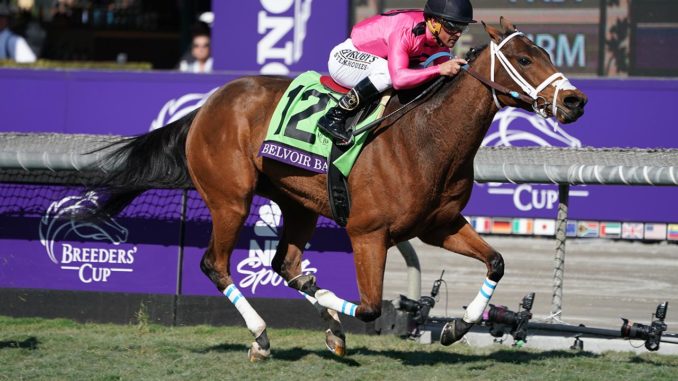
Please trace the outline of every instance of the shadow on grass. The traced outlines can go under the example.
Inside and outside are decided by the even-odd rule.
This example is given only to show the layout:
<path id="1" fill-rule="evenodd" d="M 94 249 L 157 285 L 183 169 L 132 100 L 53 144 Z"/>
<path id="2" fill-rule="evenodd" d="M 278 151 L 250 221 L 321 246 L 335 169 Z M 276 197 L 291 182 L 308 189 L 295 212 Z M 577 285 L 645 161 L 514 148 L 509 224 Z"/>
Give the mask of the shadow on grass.
<path id="1" fill-rule="evenodd" d="M 39 342 L 36 337 L 30 337 L 22 341 L 12 340 L 0 341 L 0 349 L 27 349 L 34 350 L 38 349 L 38 344 Z"/>
<path id="2" fill-rule="evenodd" d="M 531 362 L 557 358 L 561 359 L 578 358 L 596 358 L 601 356 L 590 352 L 551 351 L 537 352 L 524 352 L 513 350 L 500 350 L 484 355 L 465 354 L 453 353 L 442 350 L 430 351 L 432 352 L 420 351 L 374 350 L 364 347 L 358 347 L 348 351 L 348 355 L 383 356 L 398 360 L 405 365 L 413 365 L 411 366 L 459 363 L 465 363 L 482 362 L 490 360 L 501 363 L 508 363 L 523 364 Z M 485 367 L 480 365 L 478 369 L 482 369 Z"/>
<path id="3" fill-rule="evenodd" d="M 361 364 L 350 356 L 376 356 L 387 357 L 409 366 L 427 366 L 439 364 L 452 364 L 456 363 L 465 364 L 478 362 L 478 370 L 485 369 L 488 365 L 479 363 L 490 361 L 502 363 L 521 364 L 552 359 L 589 358 L 597 358 L 602 356 L 589 352 L 552 351 L 536 352 L 524 352 L 513 350 L 500 350 L 484 355 L 462 354 L 449 352 L 441 350 L 431 351 L 374 350 L 363 346 L 348 350 L 347 356 L 343 358 L 334 355 L 326 350 L 311 350 L 298 347 L 283 349 L 272 349 L 272 356 L 273 360 L 290 361 L 295 361 L 310 355 L 314 355 L 329 360 L 333 360 L 349 366 L 361 366 Z M 248 346 L 240 344 L 221 344 L 198 351 L 199 353 L 218 352 L 244 352 L 248 351 Z"/>
<path id="4" fill-rule="evenodd" d="M 272 349 L 271 353 L 274 360 L 289 361 L 296 361 L 309 355 L 315 355 L 323 358 L 327 360 L 333 360 L 349 366 L 360 366 L 361 364 L 354 360 L 347 357 L 339 357 L 329 352 L 329 350 L 310 350 L 298 347 L 283 349 Z M 248 346 L 241 344 L 222 344 L 209 347 L 203 350 L 197 351 L 198 353 L 219 352 L 246 352 L 249 348 Z"/>
<path id="5" fill-rule="evenodd" d="M 645 364 L 657 366 L 666 366 L 666 364 L 649 359 L 638 356 L 634 356 L 629 359 L 630 364 Z"/>

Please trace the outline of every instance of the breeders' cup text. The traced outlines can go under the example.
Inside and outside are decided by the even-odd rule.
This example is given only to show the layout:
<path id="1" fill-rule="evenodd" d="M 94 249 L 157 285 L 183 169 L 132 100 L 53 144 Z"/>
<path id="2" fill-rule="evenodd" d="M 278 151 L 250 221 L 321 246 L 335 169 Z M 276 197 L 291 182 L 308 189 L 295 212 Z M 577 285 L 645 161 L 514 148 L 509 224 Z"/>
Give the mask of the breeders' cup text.
<path id="1" fill-rule="evenodd" d="M 78 247 L 65 243 L 61 245 L 62 252 L 60 265 L 62 270 L 72 270 L 77 271 L 80 282 L 87 284 L 94 282 L 108 282 L 113 272 L 133 272 L 132 268 L 121 266 L 119 265 L 130 265 L 134 263 L 137 252 L 137 247 L 135 246 L 129 249 L 86 247 Z"/>

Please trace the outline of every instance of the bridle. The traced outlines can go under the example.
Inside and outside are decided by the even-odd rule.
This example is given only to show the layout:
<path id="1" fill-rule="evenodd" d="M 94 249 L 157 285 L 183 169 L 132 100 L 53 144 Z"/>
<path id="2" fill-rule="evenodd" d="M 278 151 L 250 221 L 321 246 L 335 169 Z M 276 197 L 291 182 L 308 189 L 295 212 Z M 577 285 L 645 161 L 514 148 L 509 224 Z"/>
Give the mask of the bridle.
<path id="1" fill-rule="evenodd" d="M 577 90 L 562 73 L 558 72 L 551 75 L 535 88 L 527 80 L 523 78 L 506 57 L 501 50 L 508 41 L 515 37 L 525 35 L 521 32 L 515 31 L 505 38 L 498 44 L 491 40 L 490 49 L 491 63 L 489 80 L 478 73 L 467 65 L 461 67 L 475 78 L 492 88 L 493 99 L 496 106 L 500 109 L 503 107 L 497 97 L 497 91 L 532 105 L 534 112 L 544 118 L 548 118 L 547 110 L 550 105 L 552 108 L 552 116 L 555 117 L 558 111 L 557 102 L 558 93 L 562 90 Z M 519 93 L 495 82 L 495 68 L 497 59 L 502 66 L 513 80 L 523 90 L 524 94 Z M 552 103 L 547 102 L 545 98 L 538 94 L 549 85 L 555 86 L 555 91 Z"/>

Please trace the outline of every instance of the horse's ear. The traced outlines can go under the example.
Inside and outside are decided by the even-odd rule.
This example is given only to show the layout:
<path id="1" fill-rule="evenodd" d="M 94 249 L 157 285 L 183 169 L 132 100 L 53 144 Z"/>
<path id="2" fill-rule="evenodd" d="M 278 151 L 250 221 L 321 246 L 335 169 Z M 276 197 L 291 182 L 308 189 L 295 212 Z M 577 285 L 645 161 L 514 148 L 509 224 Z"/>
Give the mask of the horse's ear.
<path id="1" fill-rule="evenodd" d="M 512 33 L 516 31 L 516 27 L 507 19 L 502 16 L 500 18 L 500 23 L 505 33 L 508 34 Z"/>
<path id="2" fill-rule="evenodd" d="M 482 24 L 485 30 L 489 35 L 494 42 L 499 44 L 503 37 L 503 34 L 497 29 L 491 26 L 484 23 L 484 21 L 481 21 Z"/>

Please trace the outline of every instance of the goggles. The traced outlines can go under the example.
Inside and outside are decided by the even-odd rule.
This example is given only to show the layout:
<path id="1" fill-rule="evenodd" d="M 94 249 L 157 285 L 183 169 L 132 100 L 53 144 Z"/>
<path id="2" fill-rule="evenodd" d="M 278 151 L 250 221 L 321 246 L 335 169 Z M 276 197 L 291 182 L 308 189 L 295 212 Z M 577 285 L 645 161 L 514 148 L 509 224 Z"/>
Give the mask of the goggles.
<path id="1" fill-rule="evenodd" d="M 448 34 L 453 35 L 457 33 L 461 33 L 462 34 L 468 31 L 469 27 L 468 24 L 461 23 L 457 23 L 439 18 L 438 20 L 442 26 Z"/>

